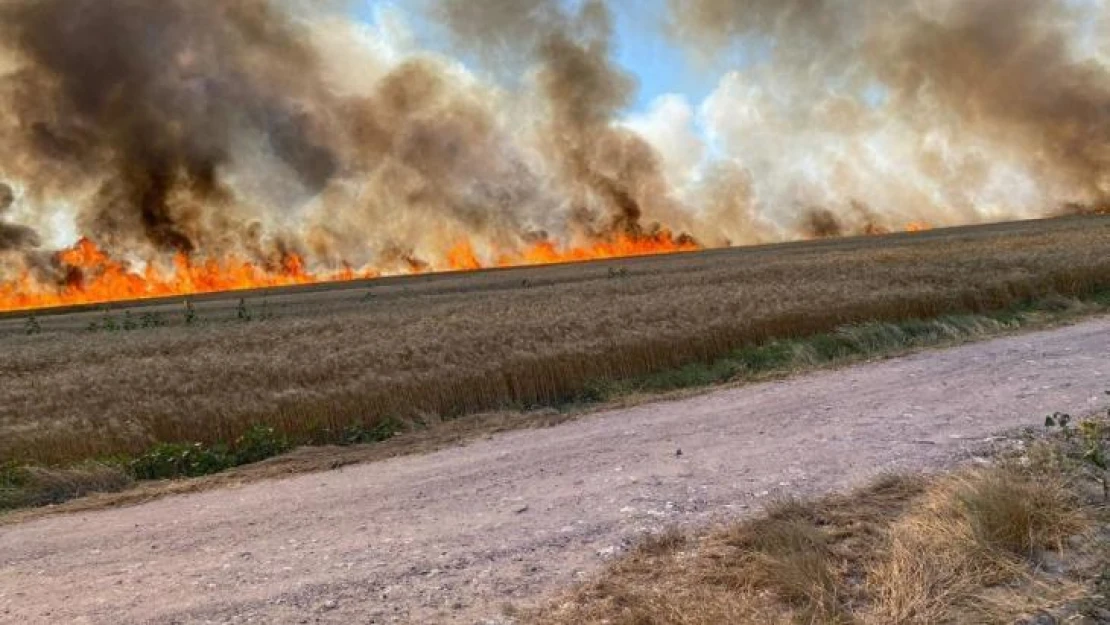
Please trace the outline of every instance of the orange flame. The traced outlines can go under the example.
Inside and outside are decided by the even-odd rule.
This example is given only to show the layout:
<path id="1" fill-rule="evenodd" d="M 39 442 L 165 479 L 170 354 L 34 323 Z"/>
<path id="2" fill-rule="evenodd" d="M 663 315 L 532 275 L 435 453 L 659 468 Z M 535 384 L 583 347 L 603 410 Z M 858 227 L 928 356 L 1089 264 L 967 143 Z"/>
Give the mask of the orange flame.
<path id="1" fill-rule="evenodd" d="M 125 262 L 115 259 L 89 239 L 81 239 L 72 247 L 57 253 L 55 260 L 65 278 L 56 283 L 43 283 L 28 272 L 11 281 L 0 283 L 0 311 L 26 310 L 74 305 L 95 304 L 162 297 L 377 278 L 382 273 L 374 268 L 355 269 L 345 266 L 339 271 L 315 273 L 307 269 L 303 257 L 289 253 L 275 266 L 264 266 L 240 259 L 198 259 L 182 254 L 174 255 L 170 269 L 162 268 L 151 262 L 140 272 Z M 550 242 L 540 242 L 520 252 L 499 254 L 493 262 L 482 262 L 470 241 L 463 240 L 447 252 L 445 270 L 469 271 L 492 267 L 524 266 L 693 251 L 701 248 L 691 240 L 662 233 L 648 236 L 624 236 L 585 247 L 562 249 Z M 409 264 L 411 273 L 424 273 L 429 266 L 413 259 Z"/>
<path id="2" fill-rule="evenodd" d="M 909 233 L 925 232 L 933 229 L 932 225 L 926 222 L 911 222 L 905 226 L 905 231 Z"/>

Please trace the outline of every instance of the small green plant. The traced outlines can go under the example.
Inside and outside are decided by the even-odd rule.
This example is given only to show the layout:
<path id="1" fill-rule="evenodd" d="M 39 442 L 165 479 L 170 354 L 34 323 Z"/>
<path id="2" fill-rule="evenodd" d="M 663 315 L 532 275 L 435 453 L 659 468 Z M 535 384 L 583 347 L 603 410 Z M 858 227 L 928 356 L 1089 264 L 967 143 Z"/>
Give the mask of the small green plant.
<path id="1" fill-rule="evenodd" d="M 25 331 L 27 335 L 36 335 L 42 333 L 42 328 L 36 316 L 32 315 L 27 318 L 25 325 Z"/>
<path id="2" fill-rule="evenodd" d="M 1056 413 L 1047 417 L 1045 423 L 1047 428 L 1058 433 L 1064 443 L 1063 457 L 1072 463 L 1079 466 L 1085 474 L 1101 486 L 1104 500 L 1110 502 L 1110 429 L 1105 421 L 1090 419 L 1081 421 L 1077 427 L 1071 427 L 1072 417 L 1064 413 Z"/>
<path id="3" fill-rule="evenodd" d="M 140 456 L 127 463 L 127 468 L 134 477 L 141 480 L 171 479 L 183 477 L 197 477 L 220 472 L 234 467 L 261 461 L 289 451 L 293 446 L 289 439 L 270 426 L 255 425 L 229 445 L 222 443 L 206 446 L 200 443 L 162 443 Z"/>
<path id="4" fill-rule="evenodd" d="M 98 329 L 109 332 L 116 332 L 120 330 L 120 327 L 115 318 L 109 314 L 109 310 L 105 310 L 104 314 L 99 325 Z"/>
<path id="5" fill-rule="evenodd" d="M 387 418 L 369 428 L 360 424 L 352 424 L 343 429 L 340 443 L 344 445 L 355 445 L 382 442 L 390 439 L 402 431 L 403 425 L 398 419 Z"/>
<path id="6" fill-rule="evenodd" d="M 251 322 L 253 317 L 251 312 L 246 303 L 245 298 L 240 298 L 237 308 L 237 317 L 240 322 Z"/>
<path id="7" fill-rule="evenodd" d="M 100 322 L 92 321 L 86 327 L 86 331 L 90 333 L 102 332 L 133 331 L 140 329 L 150 329 L 165 326 L 166 323 L 161 314 L 154 312 L 148 312 L 136 317 L 129 310 L 124 312 L 122 321 L 118 322 L 106 309 Z"/>
<path id="8" fill-rule="evenodd" d="M 196 477 L 221 471 L 232 467 L 234 463 L 225 446 L 206 447 L 199 443 L 188 444 L 184 443 L 162 443 L 129 463 L 129 469 L 136 479 L 145 480 L 168 479 L 183 477 Z"/>
<path id="9" fill-rule="evenodd" d="M 271 426 L 255 425 L 230 445 L 223 443 L 208 445 L 200 443 L 160 443 L 137 458 L 114 458 L 108 464 L 123 470 L 137 480 L 155 480 L 202 476 L 220 472 L 234 467 L 257 462 L 282 454 L 293 448 L 291 440 Z M 16 490 L 24 486 L 28 479 L 27 468 L 13 462 L 0 464 L 0 500 L 6 491 Z"/>
<path id="10" fill-rule="evenodd" d="M 630 273 L 628 269 L 623 267 L 619 268 L 612 268 L 612 267 L 608 269 L 608 276 L 610 279 L 623 278 L 629 277 Z"/>
<path id="11" fill-rule="evenodd" d="M 376 297 L 373 291 L 368 289 L 362 297 L 361 302 L 365 303 L 369 303 L 374 301 Z"/>
<path id="12" fill-rule="evenodd" d="M 166 325 L 164 320 L 160 314 L 155 312 L 146 312 L 140 318 L 140 326 L 145 329 L 157 328 Z"/>
<path id="13" fill-rule="evenodd" d="M 255 425 L 236 440 L 233 446 L 233 461 L 236 466 L 258 462 L 281 454 L 290 450 L 293 446 L 288 438 L 280 433 L 272 426 Z"/>
<path id="14" fill-rule="evenodd" d="M 195 325 L 198 321 L 197 313 L 193 304 L 190 300 L 185 300 L 184 305 L 184 321 L 187 326 Z"/>
<path id="15" fill-rule="evenodd" d="M 21 507 L 24 503 L 24 492 L 31 480 L 31 476 L 25 467 L 13 461 L 0 463 L 0 510 Z"/>
<path id="16" fill-rule="evenodd" d="M 8 461 L 0 464 L 0 491 L 10 489 L 14 489 L 23 485 L 27 479 L 27 473 L 25 467 L 14 461 Z"/>

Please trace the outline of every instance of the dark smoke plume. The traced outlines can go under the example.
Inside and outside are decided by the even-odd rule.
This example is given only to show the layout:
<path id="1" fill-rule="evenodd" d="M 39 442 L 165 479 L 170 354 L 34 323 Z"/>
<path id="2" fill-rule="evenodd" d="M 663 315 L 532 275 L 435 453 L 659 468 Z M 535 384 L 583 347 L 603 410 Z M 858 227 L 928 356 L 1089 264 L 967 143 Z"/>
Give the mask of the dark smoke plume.
<path id="1" fill-rule="evenodd" d="M 86 178 L 102 186 L 78 218 L 82 231 L 100 240 L 128 245 L 142 240 L 160 249 L 190 252 L 207 242 L 205 229 L 216 224 L 205 213 L 225 211 L 234 196 L 221 178 L 221 169 L 229 164 L 234 143 L 250 133 L 264 138 L 275 157 L 284 161 L 306 187 L 322 189 L 338 166 L 300 107 L 318 91 L 315 52 L 304 45 L 305 33 L 267 2 L 254 0 L 219 3 L 182 0 L 10 0 L 0 8 L 0 35 L 13 46 L 23 67 L 4 86 L 24 132 L 4 139 L 22 146 L 27 158 L 50 164 L 39 173 L 53 177 L 32 182 L 40 190 L 65 189 Z"/>
<path id="2" fill-rule="evenodd" d="M 75 234 L 89 237 L 119 258 L 163 259 L 176 252 L 203 258 L 241 257 L 278 268 L 294 253 L 321 268 L 373 266 L 389 272 L 439 266 L 461 240 L 488 262 L 544 240 L 574 246 L 627 235 L 690 234 L 707 246 L 897 230 L 916 220 L 942 225 L 1105 209 L 1110 203 L 1110 43 L 1107 0 L 670 0 L 669 29 L 692 50 L 693 66 L 725 71 L 714 93 L 698 108 L 676 96 L 636 119 L 626 119 L 638 85 L 614 60 L 615 32 L 610 6 L 604 0 L 422 0 L 418 4 L 465 63 L 353 21 L 340 0 L 0 0 L 0 209 L 0 248 L 6 261 L 52 240 L 59 210 L 72 211 Z"/>
<path id="3" fill-rule="evenodd" d="M 543 102 L 542 143 L 547 159 L 567 191 L 577 220 L 598 235 L 614 231 L 638 235 L 643 233 L 645 211 L 655 218 L 673 212 L 657 153 L 644 139 L 616 124 L 620 115 L 632 102 L 636 89 L 635 80 L 612 61 L 613 24 L 607 5 L 598 0 L 585 1 L 576 13 L 567 13 L 559 0 L 442 0 L 431 3 L 431 14 L 447 25 L 459 46 L 474 51 L 491 66 L 509 72 L 522 66 L 533 73 L 536 89 Z"/>

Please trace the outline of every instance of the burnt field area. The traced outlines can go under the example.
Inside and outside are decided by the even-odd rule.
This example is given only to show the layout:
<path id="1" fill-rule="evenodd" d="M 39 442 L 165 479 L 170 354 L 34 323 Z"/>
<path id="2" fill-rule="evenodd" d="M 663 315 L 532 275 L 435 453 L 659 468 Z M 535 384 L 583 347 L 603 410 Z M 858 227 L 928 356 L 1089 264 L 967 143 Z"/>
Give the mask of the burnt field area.
<path id="1" fill-rule="evenodd" d="M 625 379 L 714 359 L 772 339 L 804 337 L 859 323 L 930 318 L 947 314 L 992 311 L 1047 297 L 1082 297 L 1110 288 L 1110 217 L 1077 217 L 874 237 L 850 238 L 592 263 L 389 279 L 7 315 L 0 319 L 0 337 L 5 353 L 0 369 L 0 462 L 58 465 L 144 453 L 159 443 L 218 444 L 237 440 L 262 426 L 294 444 L 339 442 L 348 433 L 387 432 L 398 423 L 427 422 L 490 410 L 556 405 L 584 398 L 598 381 Z"/>

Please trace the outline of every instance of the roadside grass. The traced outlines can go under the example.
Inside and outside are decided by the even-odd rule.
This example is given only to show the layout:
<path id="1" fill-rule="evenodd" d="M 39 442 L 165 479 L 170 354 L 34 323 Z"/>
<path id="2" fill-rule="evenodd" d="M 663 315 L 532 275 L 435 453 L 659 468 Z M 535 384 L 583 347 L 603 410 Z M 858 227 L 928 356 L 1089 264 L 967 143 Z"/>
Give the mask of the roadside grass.
<path id="1" fill-rule="evenodd" d="M 654 394 L 686 389 L 705 387 L 739 381 L 751 381 L 834 365 L 842 365 L 877 358 L 886 358 L 925 348 L 955 345 L 1024 329 L 1040 327 L 1110 312 L 1110 288 L 1096 290 L 1087 297 L 1073 298 L 1056 295 L 1025 302 L 997 311 L 978 314 L 945 315 L 932 319 L 914 319 L 892 322 L 873 322 L 843 326 L 833 332 L 792 339 L 774 339 L 759 345 L 743 348 L 708 362 L 695 362 L 681 367 L 621 380 L 595 382 L 576 400 L 584 402 L 612 400 L 640 393 Z"/>
<path id="2" fill-rule="evenodd" d="M 986 314 L 948 315 L 933 319 L 849 325 L 830 333 L 797 339 L 775 340 L 735 351 L 719 359 L 623 380 L 594 382 L 583 392 L 548 406 L 530 406 L 525 410 L 540 411 L 556 408 L 563 416 L 555 419 L 529 419 L 525 412 L 515 424 L 500 420 L 463 429 L 456 436 L 467 437 L 518 427 L 553 424 L 600 405 L 725 384 L 756 381 L 823 367 L 846 365 L 863 360 L 893 356 L 924 348 L 951 345 L 1070 321 L 1110 311 L 1110 288 L 1081 299 L 1052 296 Z M 49 466 L 10 462 L 0 466 L 0 511 L 60 503 L 89 494 L 119 492 L 143 481 L 202 477 L 273 458 L 301 446 L 358 446 L 385 442 L 400 434 L 438 426 L 433 422 L 387 418 L 366 426 L 354 424 L 335 430 L 316 428 L 299 437 L 291 437 L 271 426 L 256 424 L 236 439 L 208 444 L 198 442 L 160 443 L 135 456 L 120 454 L 70 465 Z M 319 462 L 307 464 L 305 470 L 322 468 Z M 416 446 L 413 451 L 427 451 L 427 447 Z M 452 442 L 449 433 L 444 442 Z M 338 459 L 334 463 L 349 463 Z"/>
<path id="3" fill-rule="evenodd" d="M 135 481 L 134 477 L 116 463 L 90 462 L 69 467 L 49 468 L 22 465 L 11 463 L 0 465 L 0 510 L 50 505 L 60 503 L 90 494 L 119 491 L 131 487 Z"/>
<path id="4" fill-rule="evenodd" d="M 809 501 L 790 500 L 773 503 L 759 517 L 689 536 L 672 530 L 623 555 L 598 576 L 537 609 L 525 613 L 520 622 L 532 625 L 566 625 L 589 622 L 616 625 L 806 624 L 917 625 L 980 623 L 1097 623 L 1110 614 L 1103 578 L 1110 564 L 1110 511 L 1100 489 L 1082 472 L 1084 462 L 1061 436 L 1033 442 L 1026 453 L 1001 457 L 990 467 L 966 468 L 939 476 L 886 476 L 860 491 Z"/>

